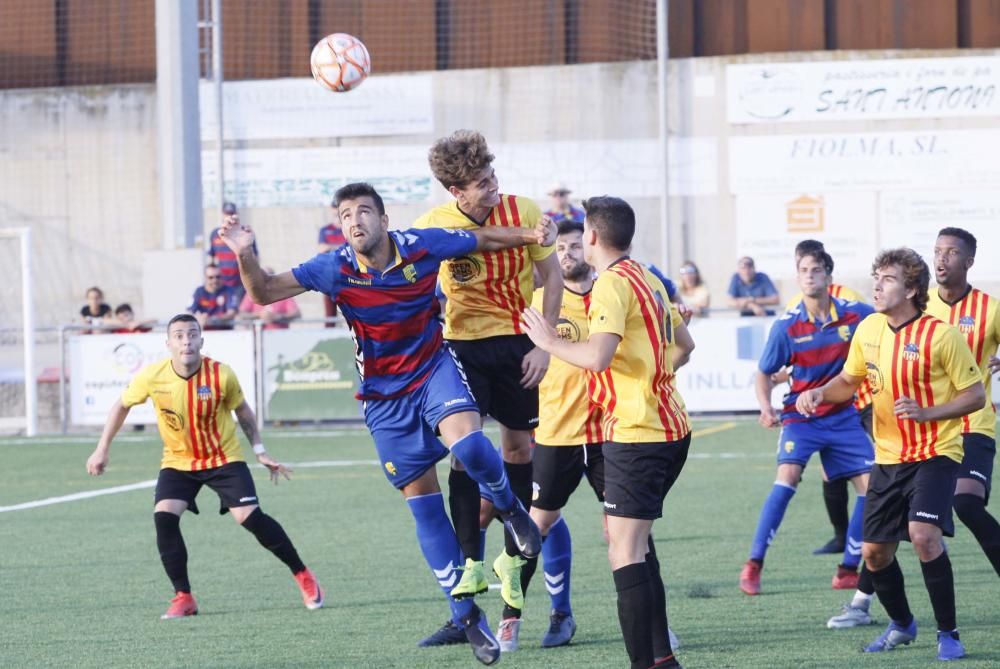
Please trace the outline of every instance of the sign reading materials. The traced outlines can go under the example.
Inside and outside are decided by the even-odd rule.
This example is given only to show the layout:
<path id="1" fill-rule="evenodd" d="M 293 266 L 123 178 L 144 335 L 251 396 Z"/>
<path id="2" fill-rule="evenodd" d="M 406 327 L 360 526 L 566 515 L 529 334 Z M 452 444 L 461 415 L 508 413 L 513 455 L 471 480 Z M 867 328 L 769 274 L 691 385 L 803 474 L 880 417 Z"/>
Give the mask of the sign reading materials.
<path id="1" fill-rule="evenodd" d="M 1000 57 L 956 57 L 845 61 L 733 64 L 726 67 L 727 93 L 727 116 L 730 123 L 740 124 L 886 119 L 979 117 L 1000 115 Z"/>
<path id="2" fill-rule="evenodd" d="M 346 332 L 330 329 L 296 329 L 282 330 L 263 330 L 265 419 L 270 420 L 323 420 L 361 417 L 360 403 L 354 398 L 358 388 L 357 374 L 354 367 L 355 351 L 353 342 Z"/>

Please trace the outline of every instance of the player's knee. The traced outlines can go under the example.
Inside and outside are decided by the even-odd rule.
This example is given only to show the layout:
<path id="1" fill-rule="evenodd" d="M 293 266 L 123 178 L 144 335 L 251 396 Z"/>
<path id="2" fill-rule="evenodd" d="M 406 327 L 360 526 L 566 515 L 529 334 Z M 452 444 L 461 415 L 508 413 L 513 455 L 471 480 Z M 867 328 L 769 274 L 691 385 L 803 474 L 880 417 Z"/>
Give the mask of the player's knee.
<path id="1" fill-rule="evenodd" d="M 985 500 L 977 495 L 969 494 L 959 494 L 954 497 L 953 507 L 960 520 L 966 525 L 972 525 L 985 510 Z"/>
<path id="2" fill-rule="evenodd" d="M 924 528 L 911 528 L 910 533 L 911 542 L 919 558 L 923 561 L 928 561 L 934 559 L 939 556 L 942 551 L 941 538 L 941 534 L 930 529 Z"/>
<path id="3" fill-rule="evenodd" d="M 892 562 L 892 555 L 878 544 L 864 543 L 862 547 L 862 555 L 866 565 L 870 571 L 879 571 L 887 567 Z"/>

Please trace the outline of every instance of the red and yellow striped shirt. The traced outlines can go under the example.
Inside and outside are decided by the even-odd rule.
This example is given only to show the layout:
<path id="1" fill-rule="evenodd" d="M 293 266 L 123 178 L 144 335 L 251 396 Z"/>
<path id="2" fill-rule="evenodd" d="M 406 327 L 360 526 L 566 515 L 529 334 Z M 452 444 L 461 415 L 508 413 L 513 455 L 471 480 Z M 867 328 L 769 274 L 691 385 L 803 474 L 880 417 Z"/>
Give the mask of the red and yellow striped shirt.
<path id="1" fill-rule="evenodd" d="M 539 386 L 539 424 L 535 431 L 535 442 L 548 446 L 570 446 L 603 442 L 600 408 L 590 401 L 587 382 L 587 372 L 553 356 L 548 369 Z M 556 330 L 561 338 L 571 342 L 586 341 L 589 337 L 587 314 L 591 299 L 591 293 L 580 294 L 564 287 L 560 312 Z M 541 312 L 544 292 L 541 288 L 533 293 L 533 305 Z"/>
<path id="2" fill-rule="evenodd" d="M 237 438 L 232 412 L 244 402 L 244 396 L 234 372 L 225 364 L 203 357 L 198 371 L 189 378 L 183 378 L 174 371 L 170 358 L 151 364 L 140 370 L 123 392 L 121 400 L 124 407 L 131 407 L 152 399 L 157 416 L 158 427 L 164 446 L 161 468 L 172 468 L 185 471 L 197 471 L 219 467 L 229 462 L 243 461 L 241 448 Z"/>
<path id="3" fill-rule="evenodd" d="M 593 288 L 589 316 L 589 334 L 604 332 L 618 335 L 621 339 L 609 368 L 599 373 L 589 373 L 589 389 L 591 400 L 602 408 L 604 440 L 631 443 L 670 442 L 681 439 L 691 431 L 683 400 L 675 386 L 671 355 L 675 329 L 682 321 L 676 309 L 672 308 L 662 283 L 639 263 L 626 257 L 616 262 L 598 276 Z"/>
<path id="4" fill-rule="evenodd" d="M 952 304 L 944 302 L 936 290 L 931 291 L 927 307 L 927 312 L 957 328 L 967 343 L 982 374 L 987 400 L 984 408 L 963 418 L 963 434 L 973 432 L 995 438 L 996 428 L 996 414 L 991 395 L 992 376 L 988 366 L 990 357 L 996 355 L 1000 340 L 1000 302 L 995 298 L 970 286 L 964 297 Z"/>
<path id="5" fill-rule="evenodd" d="M 524 247 L 493 252 L 479 252 L 442 262 L 439 275 L 440 286 L 446 298 L 444 337 L 450 339 L 471 340 L 504 335 L 521 334 L 520 314 L 530 302 L 533 290 L 533 264 L 553 254 L 555 246 L 544 247 L 532 244 Z M 538 206 L 530 199 L 509 195 L 501 195 L 501 203 L 491 211 L 484 225 L 535 228 L 543 215 Z M 481 227 L 464 214 L 454 201 L 430 210 L 415 221 L 414 227 L 473 230 Z"/>
<path id="6" fill-rule="evenodd" d="M 963 459 L 963 449 L 960 418 L 921 422 L 896 417 L 894 410 L 895 401 L 904 396 L 914 400 L 922 407 L 936 406 L 951 401 L 957 393 L 981 382 L 981 375 L 971 353 L 957 330 L 933 316 L 921 314 L 894 332 L 884 314 L 876 313 L 868 317 L 857 327 L 843 372 L 856 377 L 866 376 L 871 384 L 874 408 L 875 463 L 880 464 L 894 464 L 919 461 L 942 455 L 959 462 Z"/>

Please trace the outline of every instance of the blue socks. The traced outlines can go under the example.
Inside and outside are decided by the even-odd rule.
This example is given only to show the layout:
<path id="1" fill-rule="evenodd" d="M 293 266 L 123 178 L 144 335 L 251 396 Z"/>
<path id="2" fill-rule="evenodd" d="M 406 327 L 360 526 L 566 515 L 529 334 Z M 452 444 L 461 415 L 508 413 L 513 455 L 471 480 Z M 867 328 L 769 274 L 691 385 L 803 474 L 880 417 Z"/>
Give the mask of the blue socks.
<path id="1" fill-rule="evenodd" d="M 795 488 L 781 483 L 775 482 L 762 508 L 750 551 L 750 559 L 755 561 L 762 562 L 768 547 L 773 540 L 789 503 L 795 493 Z"/>
<path id="2" fill-rule="evenodd" d="M 416 535 L 424 556 L 449 602 L 453 622 L 462 627 L 461 619 L 470 615 L 474 607 L 472 598 L 459 601 L 452 599 L 449 593 L 461 578 L 460 571 L 464 563 L 461 550 L 453 527 L 445 511 L 442 493 L 434 493 L 408 498 L 407 503 L 416 522 Z"/>
<path id="3" fill-rule="evenodd" d="M 853 510 L 849 523 L 843 556 L 843 560 L 842 564 L 846 567 L 853 569 L 857 567 L 861 560 L 862 544 L 863 521 L 865 504 L 865 496 L 858 495 L 856 499 L 856 503 Z"/>
<path id="4" fill-rule="evenodd" d="M 488 489 L 498 510 L 507 511 L 515 507 L 515 498 L 509 483 L 502 458 L 481 430 L 477 430 L 456 441 L 451 447 L 451 451 L 463 465 L 471 478 Z"/>
<path id="5" fill-rule="evenodd" d="M 572 613 L 570 602 L 570 582 L 572 555 L 572 545 L 570 532 L 564 518 L 560 517 L 551 528 L 542 545 L 542 555 L 545 585 L 550 596 L 552 609 L 568 614 Z"/>

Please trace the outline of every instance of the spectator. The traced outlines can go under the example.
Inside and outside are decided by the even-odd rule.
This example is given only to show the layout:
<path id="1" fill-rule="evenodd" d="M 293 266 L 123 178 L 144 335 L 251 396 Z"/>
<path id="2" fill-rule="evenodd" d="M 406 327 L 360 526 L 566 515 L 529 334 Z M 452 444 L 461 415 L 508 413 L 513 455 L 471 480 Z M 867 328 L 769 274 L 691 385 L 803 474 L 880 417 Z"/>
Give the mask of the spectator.
<path id="1" fill-rule="evenodd" d="M 779 304 L 780 299 L 774 284 L 764 272 L 756 272 L 753 258 L 746 256 L 739 259 L 736 272 L 732 276 L 728 290 L 729 305 L 734 308 L 741 309 L 741 316 L 753 316 L 774 315 L 774 311 L 764 307 Z"/>
<path id="2" fill-rule="evenodd" d="M 219 267 L 209 266 L 205 268 L 204 286 L 199 286 L 194 292 L 192 302 L 187 311 L 195 316 L 203 330 L 232 329 L 237 312 L 239 301 L 234 291 L 221 283 L 221 273 Z"/>
<path id="3" fill-rule="evenodd" d="M 696 316 L 707 316 L 710 304 L 710 294 L 700 275 L 698 267 L 691 261 L 686 261 L 680 269 L 680 285 L 679 290 L 684 302 Z"/>
<path id="4" fill-rule="evenodd" d="M 114 311 L 114 323 L 117 327 L 111 331 L 114 333 L 125 333 L 150 332 L 155 320 L 140 321 L 136 319 L 132 307 L 127 303 L 121 303 Z"/>
<path id="5" fill-rule="evenodd" d="M 232 290 L 236 296 L 237 305 L 246 292 L 241 280 L 236 256 L 228 247 L 218 235 L 220 228 L 216 227 L 210 233 L 207 251 L 210 265 L 217 267 L 220 271 L 222 284 Z M 238 216 L 237 206 L 231 202 L 225 202 L 222 207 L 223 217 Z M 257 254 L 257 248 L 255 243 L 253 249 Z"/>
<path id="6" fill-rule="evenodd" d="M 259 319 L 264 322 L 263 329 L 267 330 L 278 329 L 287 329 L 291 321 L 302 317 L 299 308 L 294 298 L 288 298 L 263 306 L 256 304 L 248 293 L 243 298 L 240 304 L 238 317 L 242 320 L 255 320 Z M 270 274 L 274 274 L 274 269 L 265 266 L 264 271 Z"/>
<path id="7" fill-rule="evenodd" d="M 583 223 L 585 216 L 585 211 L 573 206 L 568 199 L 572 191 L 562 182 L 556 182 L 549 189 L 547 193 L 550 197 L 551 209 L 545 212 L 557 225 L 564 221 L 570 221 L 579 223 Z"/>
<path id="8" fill-rule="evenodd" d="M 102 326 L 108 324 L 112 311 L 110 306 L 104 302 L 104 295 L 102 290 L 95 286 L 90 288 L 86 292 L 86 298 L 87 304 L 82 307 L 80 311 L 80 319 L 83 324 L 94 326 Z M 82 334 L 92 334 L 101 330 L 82 330 Z"/>
<path id="9" fill-rule="evenodd" d="M 346 243 L 336 205 L 336 199 L 330 204 L 330 223 L 320 229 L 318 243 L 319 253 L 324 253 L 332 250 Z M 324 327 L 335 327 L 335 323 L 329 320 L 337 315 L 337 309 L 330 297 L 324 294 L 323 297 L 325 318 L 328 320 Z"/>

